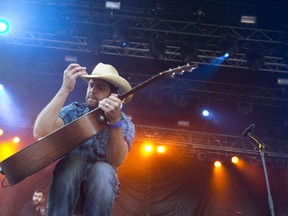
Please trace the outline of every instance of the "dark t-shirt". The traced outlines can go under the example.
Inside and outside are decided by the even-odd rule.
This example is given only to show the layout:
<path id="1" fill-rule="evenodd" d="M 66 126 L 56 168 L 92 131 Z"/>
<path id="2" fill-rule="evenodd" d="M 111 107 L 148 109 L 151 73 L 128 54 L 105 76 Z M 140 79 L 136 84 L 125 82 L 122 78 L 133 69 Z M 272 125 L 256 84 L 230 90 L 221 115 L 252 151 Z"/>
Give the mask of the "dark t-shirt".
<path id="1" fill-rule="evenodd" d="M 24 205 L 20 213 L 20 216 L 41 216 L 46 215 L 46 210 L 45 208 L 41 208 L 41 212 L 40 209 L 38 212 L 35 208 L 33 203 L 31 202 L 32 203 L 28 203 Z"/>

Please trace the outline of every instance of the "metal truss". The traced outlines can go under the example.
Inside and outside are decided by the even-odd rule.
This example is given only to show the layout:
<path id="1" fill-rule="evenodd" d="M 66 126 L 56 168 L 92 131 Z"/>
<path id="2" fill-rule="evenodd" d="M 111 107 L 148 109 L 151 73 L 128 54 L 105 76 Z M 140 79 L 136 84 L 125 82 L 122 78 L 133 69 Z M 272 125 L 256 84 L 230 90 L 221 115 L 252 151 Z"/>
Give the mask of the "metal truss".
<path id="1" fill-rule="evenodd" d="M 153 58 L 150 53 L 150 42 L 160 39 L 166 46 L 165 60 L 181 62 L 182 61 L 181 53 L 183 45 L 192 45 L 197 47 L 198 51 L 197 56 L 192 61 L 199 64 L 215 64 L 215 56 L 220 56 L 223 52 L 223 45 L 221 48 L 221 42 L 225 36 L 237 40 L 238 46 L 237 53 L 232 57 L 222 62 L 219 66 L 227 67 L 248 69 L 246 54 L 251 47 L 255 50 L 262 52 L 264 56 L 264 61 L 259 70 L 286 73 L 288 72 L 287 64 L 282 51 L 285 43 L 288 39 L 287 31 L 280 31 L 232 26 L 217 25 L 194 22 L 168 20 L 108 13 L 101 11 L 96 6 L 92 11 L 82 7 L 77 8 L 60 5 L 51 8 L 47 7 L 41 14 L 37 14 L 34 18 L 28 17 L 35 22 L 34 29 L 21 32 L 15 29 L 3 39 L 9 44 L 21 45 L 86 52 L 92 52 L 89 42 L 92 31 L 97 36 L 101 35 L 104 39 L 99 45 L 101 46 L 100 53 L 112 55 L 117 55 L 144 58 Z M 125 28 L 130 32 L 129 46 L 124 48 L 120 46 L 112 39 L 113 29 L 118 27 Z M 61 37 L 56 33 L 57 29 L 51 27 L 61 16 L 70 21 L 62 25 L 73 30 L 73 35 Z M 50 27 L 46 29 L 37 27 L 37 19 L 46 21 Z"/>
<path id="2" fill-rule="evenodd" d="M 184 78 L 180 75 L 176 75 L 174 78 L 164 78 L 159 80 L 150 86 L 149 89 L 140 90 L 146 93 L 151 91 L 160 92 L 163 96 L 167 95 L 170 96 L 182 94 L 186 95 L 192 102 L 198 99 L 208 99 L 211 101 L 217 101 L 239 103 L 249 103 L 254 105 L 283 108 L 288 107 L 288 101 L 287 92 L 283 91 L 283 87 L 272 88 L 256 86 L 252 86 L 217 82 L 197 80 L 190 78 Z M 3 56 L 0 60 L 1 65 L 6 68 L 7 75 L 12 74 L 30 71 L 30 73 L 37 73 L 41 74 L 42 78 L 58 85 L 59 85 L 62 79 L 62 74 L 59 74 L 59 71 L 62 71 L 64 66 L 57 65 L 41 62 L 37 63 L 25 62 L 16 59 L 11 62 Z M 121 72 L 121 75 L 129 80 L 132 86 L 137 86 L 152 77 L 148 74 L 141 74 Z M 2 79 L 5 79 L 6 75 L 2 73 Z"/>
<path id="3" fill-rule="evenodd" d="M 177 129 L 158 127 L 143 125 L 135 125 L 135 131 L 136 131 L 134 143 L 139 144 L 149 141 L 156 145 L 165 145 L 175 149 L 175 154 L 179 154 L 185 156 L 194 156 L 200 152 L 211 155 L 225 156 L 236 155 L 248 158 L 255 157 L 259 153 L 252 141 L 247 138 L 237 136 L 221 134 L 199 132 L 182 129 Z M 270 158 L 282 158 L 288 161 L 288 146 L 286 140 L 281 140 L 275 141 L 268 138 L 263 138 L 264 143 L 268 146 L 264 153 Z M 33 127 L 32 125 L 18 125 L 14 123 L 0 122 L 0 124 L 12 130 L 17 130 L 21 129 L 23 136 L 27 136 L 31 131 Z M 34 113 L 35 117 L 36 113 Z"/>
<path id="4" fill-rule="evenodd" d="M 164 95 L 185 94 L 189 98 L 194 99 L 208 99 L 212 101 L 234 102 L 237 103 L 246 102 L 251 104 L 264 106 L 275 107 L 288 107 L 288 99 L 286 94 L 282 87 L 274 88 L 267 88 L 263 87 L 234 84 L 207 81 L 190 79 L 184 79 L 180 77 L 182 76 L 178 76 L 173 78 L 173 82 L 170 78 L 168 79 L 163 79 L 159 80 L 155 86 L 156 91 L 160 92 Z M 123 73 L 123 76 L 127 77 L 132 84 L 137 85 L 143 82 L 149 78 L 149 75 L 145 74 L 139 74 Z"/>
<path id="5" fill-rule="evenodd" d="M 247 138 L 236 136 L 220 134 L 207 133 L 191 131 L 180 129 L 174 129 L 155 127 L 139 125 L 136 125 L 136 134 L 135 141 L 138 142 L 150 141 L 157 145 L 164 145 L 176 147 L 183 150 L 180 152 L 186 156 L 193 155 L 196 153 L 202 152 L 216 154 L 229 155 L 234 154 L 250 156 L 254 156 L 259 153 L 256 146 L 249 140 Z M 264 140 L 268 147 L 265 151 L 267 156 L 271 157 L 284 158 L 288 158 L 287 152 L 288 148 L 286 141 L 279 141 L 276 143 L 266 137 Z"/>

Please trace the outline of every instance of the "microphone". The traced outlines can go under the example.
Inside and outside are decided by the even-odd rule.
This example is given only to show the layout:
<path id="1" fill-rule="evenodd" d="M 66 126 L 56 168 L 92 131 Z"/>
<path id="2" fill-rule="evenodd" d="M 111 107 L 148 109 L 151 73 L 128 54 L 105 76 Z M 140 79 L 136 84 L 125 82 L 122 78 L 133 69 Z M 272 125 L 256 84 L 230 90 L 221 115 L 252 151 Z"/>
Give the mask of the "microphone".
<path id="1" fill-rule="evenodd" d="M 249 134 L 254 130 L 255 126 L 255 124 L 253 124 L 249 125 L 243 132 L 242 135 L 245 137 L 249 136 L 247 135 Z"/>

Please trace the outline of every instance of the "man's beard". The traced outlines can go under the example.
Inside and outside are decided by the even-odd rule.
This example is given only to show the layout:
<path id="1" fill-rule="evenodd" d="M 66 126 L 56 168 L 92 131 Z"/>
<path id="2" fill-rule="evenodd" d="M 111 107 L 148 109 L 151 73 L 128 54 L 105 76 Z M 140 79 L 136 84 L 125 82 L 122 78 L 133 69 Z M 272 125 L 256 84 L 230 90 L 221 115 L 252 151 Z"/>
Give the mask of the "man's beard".
<path id="1" fill-rule="evenodd" d="M 91 110 L 92 110 L 98 107 L 99 103 L 99 102 L 94 103 L 96 104 L 93 103 L 93 105 L 91 105 L 87 102 L 89 101 L 86 101 L 86 104 L 90 111 Z"/>
<path id="2" fill-rule="evenodd" d="M 33 201 L 34 206 L 36 207 L 40 205 L 41 203 L 37 201 Z"/>

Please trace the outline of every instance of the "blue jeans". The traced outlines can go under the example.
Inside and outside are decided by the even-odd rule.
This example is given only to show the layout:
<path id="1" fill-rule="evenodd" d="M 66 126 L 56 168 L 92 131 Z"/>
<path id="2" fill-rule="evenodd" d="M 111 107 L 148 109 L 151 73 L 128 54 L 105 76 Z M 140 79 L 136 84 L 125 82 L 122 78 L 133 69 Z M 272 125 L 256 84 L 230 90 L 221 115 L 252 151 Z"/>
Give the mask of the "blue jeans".
<path id="1" fill-rule="evenodd" d="M 70 216 L 72 215 L 80 194 L 80 188 L 82 184 L 85 193 L 84 214 L 86 216 L 107 216 L 111 215 L 115 200 L 119 192 L 119 186 L 116 172 L 110 164 L 103 162 L 97 162 L 87 169 L 86 166 L 86 162 L 85 158 L 79 155 L 70 155 L 60 160 L 53 172 L 53 177 L 49 195 L 48 206 L 48 216 Z"/>

